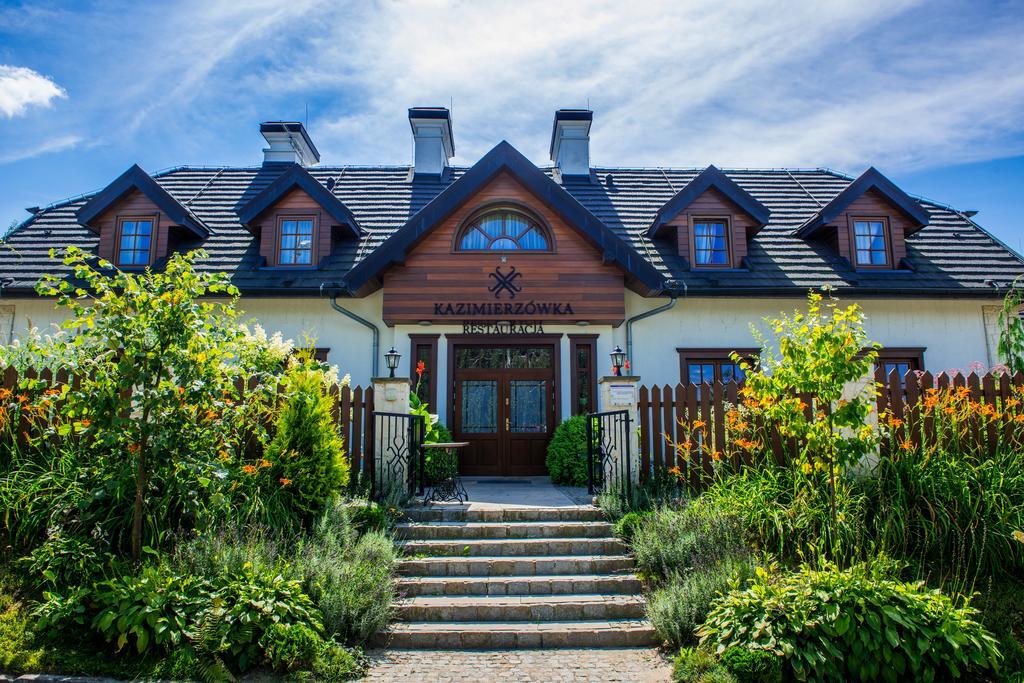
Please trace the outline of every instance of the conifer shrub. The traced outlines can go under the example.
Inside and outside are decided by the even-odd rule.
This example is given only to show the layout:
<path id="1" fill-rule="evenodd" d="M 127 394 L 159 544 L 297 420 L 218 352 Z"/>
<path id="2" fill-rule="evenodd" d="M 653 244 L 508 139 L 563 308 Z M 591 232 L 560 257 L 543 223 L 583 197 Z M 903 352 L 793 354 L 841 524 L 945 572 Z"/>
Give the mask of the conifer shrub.
<path id="1" fill-rule="evenodd" d="M 347 485 L 349 478 L 349 463 L 344 453 L 343 442 L 331 416 L 331 402 L 322 371 L 297 362 L 288 371 L 284 381 L 287 394 L 277 422 L 277 431 L 266 452 L 266 458 L 271 465 L 271 474 L 280 486 L 277 498 L 281 504 L 307 524 L 321 514 L 335 497 Z"/>
<path id="2" fill-rule="evenodd" d="M 573 416 L 559 424 L 555 430 L 547 449 L 546 463 L 552 482 L 557 485 L 578 486 L 586 486 L 588 482 L 586 460 L 587 447 L 586 438 L 586 416 Z"/>

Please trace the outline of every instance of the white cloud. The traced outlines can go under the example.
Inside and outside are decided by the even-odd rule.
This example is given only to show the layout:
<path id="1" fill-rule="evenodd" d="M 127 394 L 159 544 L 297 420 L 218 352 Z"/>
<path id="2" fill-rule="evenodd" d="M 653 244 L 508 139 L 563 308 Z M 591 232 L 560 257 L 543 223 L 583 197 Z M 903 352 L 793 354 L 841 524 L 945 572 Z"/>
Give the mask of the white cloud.
<path id="1" fill-rule="evenodd" d="M 68 97 L 65 90 L 48 78 L 28 68 L 0 64 L 0 112 L 10 118 L 24 114 L 29 107 L 35 106 L 47 108 L 51 106 L 54 100 Z"/>
<path id="2" fill-rule="evenodd" d="M 0 164 L 4 164 L 33 158 L 45 154 L 67 150 L 78 146 L 82 141 L 82 137 L 68 133 L 29 147 L 20 147 L 0 154 Z"/>
<path id="3" fill-rule="evenodd" d="M 871 164 L 897 170 L 1021 153 L 1006 140 L 1024 131 L 1024 70 L 1006 67 L 1024 63 L 1021 20 L 971 30 L 915 0 L 759 3 L 737 0 L 708 4 L 669 2 L 574 4 L 539 0 L 500 5 L 488 3 L 390 3 L 354 18 L 351 26 L 330 36 L 286 87 L 293 91 L 306 80 L 313 87 L 331 86 L 360 94 L 357 105 L 340 117 L 325 112 L 313 134 L 321 148 L 342 161 L 405 160 L 409 157 L 404 107 L 421 104 L 447 104 L 452 97 L 459 161 L 470 163 L 503 137 L 540 163 L 546 162 L 551 116 L 557 107 L 591 105 L 595 110 L 591 159 L 597 164 L 626 165 L 836 166 L 855 170 Z"/>

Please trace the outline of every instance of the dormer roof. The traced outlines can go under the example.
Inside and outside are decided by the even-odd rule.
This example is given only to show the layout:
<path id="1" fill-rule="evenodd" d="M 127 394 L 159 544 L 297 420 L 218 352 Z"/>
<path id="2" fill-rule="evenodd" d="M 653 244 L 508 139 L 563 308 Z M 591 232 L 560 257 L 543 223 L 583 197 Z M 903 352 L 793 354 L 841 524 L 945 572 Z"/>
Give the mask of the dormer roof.
<path id="1" fill-rule="evenodd" d="M 753 218 L 759 226 L 764 226 L 770 221 L 771 211 L 733 181 L 714 165 L 710 165 L 688 183 L 659 209 L 648 231 L 648 236 L 654 238 L 662 231 L 663 227 L 672 221 L 699 197 L 711 188 L 715 188 L 733 203 Z"/>
<path id="2" fill-rule="evenodd" d="M 250 225 L 258 216 L 271 207 L 291 191 L 296 188 L 301 190 L 309 196 L 340 224 L 348 227 L 356 237 L 361 236 L 362 232 L 356 219 L 348 207 L 303 167 L 297 164 L 290 164 L 283 173 L 250 200 L 238 208 L 239 221 L 244 225 Z"/>
<path id="3" fill-rule="evenodd" d="M 859 197 L 872 190 L 877 191 L 912 220 L 916 228 L 907 232 L 908 236 L 928 224 L 930 215 L 920 204 L 873 167 L 871 167 L 850 184 L 794 231 L 796 235 L 805 239 L 813 236 L 823 227 L 830 224 L 850 206 Z"/>
<path id="4" fill-rule="evenodd" d="M 132 190 L 138 190 L 177 224 L 188 229 L 201 239 L 205 239 L 209 234 L 209 228 L 185 206 L 171 195 L 137 164 L 133 164 L 130 168 L 85 203 L 76 213 L 76 218 L 79 223 L 88 227 L 97 218 L 107 211 Z"/>

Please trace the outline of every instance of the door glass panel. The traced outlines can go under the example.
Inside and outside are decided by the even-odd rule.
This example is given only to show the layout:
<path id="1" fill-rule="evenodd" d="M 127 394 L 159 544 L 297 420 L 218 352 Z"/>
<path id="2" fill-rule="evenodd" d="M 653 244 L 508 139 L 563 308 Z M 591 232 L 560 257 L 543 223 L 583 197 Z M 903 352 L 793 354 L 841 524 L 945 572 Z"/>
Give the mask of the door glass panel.
<path id="1" fill-rule="evenodd" d="M 472 369 L 476 368 L 489 369 L 521 368 L 542 369 L 552 368 L 552 347 L 458 347 L 456 351 L 456 369 Z"/>
<path id="2" fill-rule="evenodd" d="M 514 433 L 547 433 L 547 380 L 510 380 L 511 407 L 510 416 L 510 431 Z"/>
<path id="3" fill-rule="evenodd" d="M 497 433 L 497 405 L 498 393 L 496 380 L 463 380 L 461 384 L 461 433 Z"/>

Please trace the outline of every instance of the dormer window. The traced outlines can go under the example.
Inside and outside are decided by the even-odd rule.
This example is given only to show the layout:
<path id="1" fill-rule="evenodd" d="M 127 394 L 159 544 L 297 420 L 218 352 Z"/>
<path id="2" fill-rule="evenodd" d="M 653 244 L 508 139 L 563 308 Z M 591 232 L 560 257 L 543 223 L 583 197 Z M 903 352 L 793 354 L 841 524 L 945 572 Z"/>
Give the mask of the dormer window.
<path id="1" fill-rule="evenodd" d="M 693 263 L 695 267 L 726 267 L 731 264 L 729 238 L 729 219 L 724 217 L 701 217 L 693 219 L 692 225 L 693 245 Z"/>
<path id="2" fill-rule="evenodd" d="M 118 218 L 117 247 L 116 264 L 123 267 L 142 267 L 150 265 L 157 221 L 156 216 L 127 216 Z"/>
<path id="3" fill-rule="evenodd" d="M 853 225 L 855 258 L 857 267 L 885 267 L 890 265 L 889 253 L 890 249 L 888 222 L 886 218 L 854 218 Z"/>
<path id="4" fill-rule="evenodd" d="M 279 218 L 279 256 L 278 263 L 283 266 L 298 265 L 312 265 L 313 259 L 314 217 L 296 217 L 292 216 Z"/>

